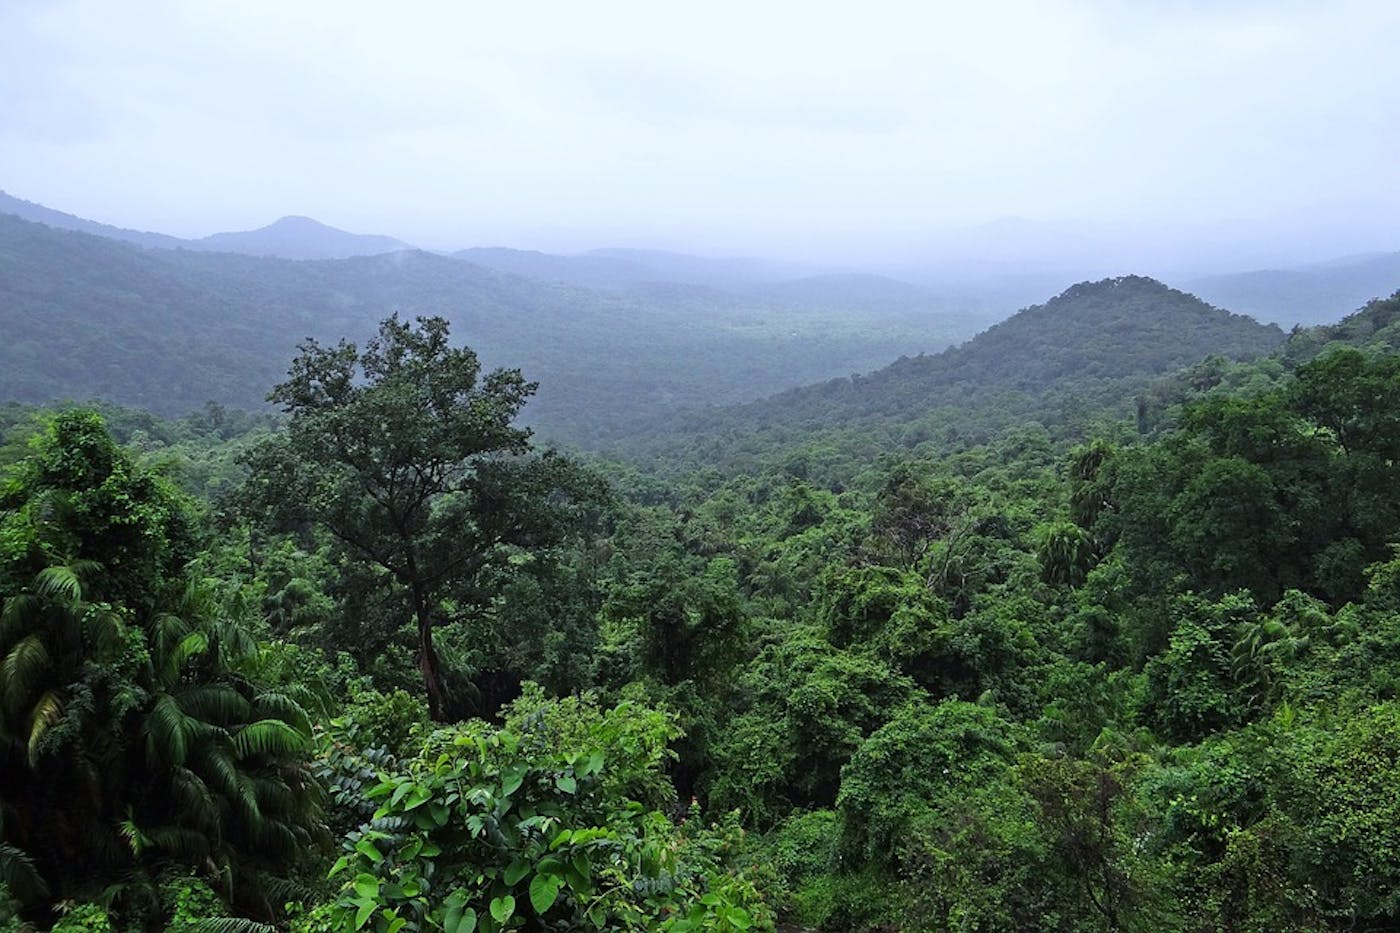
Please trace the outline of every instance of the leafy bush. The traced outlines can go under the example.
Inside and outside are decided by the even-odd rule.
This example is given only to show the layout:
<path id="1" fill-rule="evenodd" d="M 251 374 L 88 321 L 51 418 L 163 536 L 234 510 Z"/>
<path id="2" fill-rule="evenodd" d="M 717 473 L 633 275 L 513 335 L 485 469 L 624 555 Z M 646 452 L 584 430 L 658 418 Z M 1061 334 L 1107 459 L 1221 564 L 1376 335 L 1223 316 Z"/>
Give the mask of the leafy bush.
<path id="1" fill-rule="evenodd" d="M 331 872 L 343 885 L 331 915 L 342 928 L 393 933 L 408 924 L 437 926 L 451 933 L 516 929 L 543 923 L 574 929 L 725 930 L 766 926 L 768 912 L 751 883 L 727 867 L 737 839 L 737 827 L 706 827 L 695 810 L 678 826 L 657 808 L 668 796 L 661 768 L 668 758 L 666 743 L 678 734 L 665 714 L 626 702 L 605 710 L 589 697 L 550 701 L 532 689 L 510 708 L 500 729 L 478 721 L 430 733 L 417 755 L 385 770 L 364 795 L 378 805 L 370 820 L 345 838 L 345 852 Z"/>

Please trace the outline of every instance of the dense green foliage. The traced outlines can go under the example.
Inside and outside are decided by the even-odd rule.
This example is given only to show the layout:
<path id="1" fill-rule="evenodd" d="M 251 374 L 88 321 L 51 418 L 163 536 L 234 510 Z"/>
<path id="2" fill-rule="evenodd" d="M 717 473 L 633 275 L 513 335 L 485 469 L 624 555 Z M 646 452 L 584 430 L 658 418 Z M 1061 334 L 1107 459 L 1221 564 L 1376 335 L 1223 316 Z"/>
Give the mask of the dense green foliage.
<path id="1" fill-rule="evenodd" d="M 0 660 L 0 824 L 4 831 L 4 880 L 21 900 L 99 898 L 136 915 L 154 911 L 159 878 L 178 869 L 198 869 L 233 906 L 268 917 L 279 902 L 280 874 L 304 856 L 320 832 L 317 819 L 319 793 L 305 760 L 311 728 L 303 687 L 269 677 L 238 596 L 199 576 L 187 507 L 169 485 L 140 467 L 110 441 L 99 418 L 75 412 L 56 417 L 0 492 Z"/>
<path id="2" fill-rule="evenodd" d="M 907 362 L 876 379 L 835 388 L 829 420 L 814 393 L 788 397 L 791 417 L 820 429 L 776 428 L 780 405 L 754 415 L 763 468 L 579 461 L 535 452 L 513 420 L 531 389 L 517 371 L 483 373 L 475 354 L 449 343 L 446 321 L 389 319 L 365 346 L 307 344 L 274 394 L 291 416 L 281 427 L 213 409 L 175 424 L 114 411 L 122 448 L 94 413 L 5 410 L 0 539 L 0 929 L 406 931 L 617 929 L 1022 930 L 1384 930 L 1400 919 L 1400 520 L 1397 295 L 1331 328 L 1283 336 L 1134 278 L 1079 288 L 951 355 Z M 1054 421 L 1073 396 L 1080 414 Z"/>

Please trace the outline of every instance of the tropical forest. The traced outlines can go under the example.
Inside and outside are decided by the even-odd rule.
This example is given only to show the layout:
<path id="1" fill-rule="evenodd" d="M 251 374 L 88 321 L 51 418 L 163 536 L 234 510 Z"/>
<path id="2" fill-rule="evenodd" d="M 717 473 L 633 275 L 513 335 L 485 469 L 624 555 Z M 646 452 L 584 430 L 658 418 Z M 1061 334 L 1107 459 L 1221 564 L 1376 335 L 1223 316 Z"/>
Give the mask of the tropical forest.
<path id="1" fill-rule="evenodd" d="M 1400 232 L 1393 161 L 1399 21 L 1387 5 L 1011 4 L 989 11 L 758 9 L 435 10 L 431 19 L 327 4 L 58 3 L 0 9 L 0 203 L 0 933 L 724 933 L 1269 933 L 1400 930 Z M 404 231 L 414 242 L 290 216 L 256 229 L 231 229 L 299 205 L 350 228 Z"/>

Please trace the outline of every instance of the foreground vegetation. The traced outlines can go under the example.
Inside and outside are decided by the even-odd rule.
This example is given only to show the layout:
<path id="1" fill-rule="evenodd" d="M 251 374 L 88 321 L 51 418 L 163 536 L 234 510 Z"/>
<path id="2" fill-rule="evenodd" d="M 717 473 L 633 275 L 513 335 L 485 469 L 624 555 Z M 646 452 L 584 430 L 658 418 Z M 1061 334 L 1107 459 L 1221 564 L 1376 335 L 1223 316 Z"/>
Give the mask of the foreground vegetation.
<path id="1" fill-rule="evenodd" d="M 780 438 L 763 469 L 676 471 L 676 479 L 535 449 L 513 420 L 534 388 L 513 371 L 486 373 L 439 320 L 387 321 L 365 346 L 306 344 L 274 396 L 290 415 L 283 425 L 213 409 L 174 424 L 131 413 L 7 411 L 0 524 L 0 929 L 119 930 L 751 930 L 788 922 L 824 930 L 1391 930 L 1400 906 L 1400 500 L 1398 295 L 1331 329 L 1297 333 L 1274 355 L 1244 363 L 1215 358 L 1141 388 L 1130 421 L 1114 423 L 1111 395 L 1068 430 L 1049 423 L 1083 367 L 1023 387 L 1013 412 L 964 405 L 939 434 L 890 434 L 886 418 Z"/>

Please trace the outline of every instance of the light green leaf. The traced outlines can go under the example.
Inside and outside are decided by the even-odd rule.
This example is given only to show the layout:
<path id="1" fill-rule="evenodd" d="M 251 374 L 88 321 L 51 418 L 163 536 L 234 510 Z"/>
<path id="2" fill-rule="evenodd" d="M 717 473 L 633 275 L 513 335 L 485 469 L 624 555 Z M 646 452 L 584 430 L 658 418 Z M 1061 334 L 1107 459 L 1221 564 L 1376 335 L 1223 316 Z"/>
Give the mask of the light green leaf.
<path id="1" fill-rule="evenodd" d="M 490 906 L 490 914 L 497 923 L 503 923 L 514 914 L 516 904 L 514 896 L 509 895 L 492 899 Z"/>
<path id="2" fill-rule="evenodd" d="M 531 882 L 529 890 L 530 902 L 536 913 L 542 915 L 553 906 L 558 894 L 560 883 L 559 876 L 547 874 L 537 874 Z"/>

